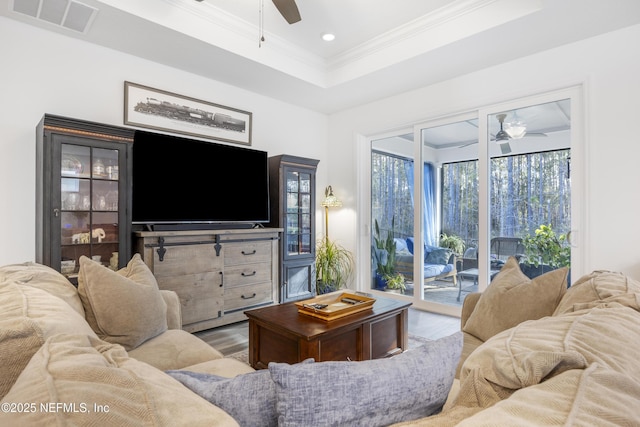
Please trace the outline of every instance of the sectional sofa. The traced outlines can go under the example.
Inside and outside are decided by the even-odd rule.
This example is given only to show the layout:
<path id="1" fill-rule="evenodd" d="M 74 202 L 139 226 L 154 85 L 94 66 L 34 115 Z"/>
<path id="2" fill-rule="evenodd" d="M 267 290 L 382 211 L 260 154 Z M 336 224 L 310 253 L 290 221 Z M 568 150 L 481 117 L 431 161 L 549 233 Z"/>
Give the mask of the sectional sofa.
<path id="1" fill-rule="evenodd" d="M 620 273 L 598 270 L 581 278 L 568 289 L 564 268 L 530 279 L 522 273 L 515 258 L 510 259 L 483 294 L 468 294 L 463 305 L 461 332 L 387 359 L 358 362 L 304 362 L 294 365 L 275 363 L 260 372 L 234 359 L 227 358 L 196 337 L 180 329 L 180 304 L 174 292 L 159 291 L 152 275 L 137 255 L 124 268 L 116 273 L 84 257 L 81 261 L 78 289 L 57 272 L 37 263 L 0 266 L 0 425 L 211 426 L 322 426 L 326 425 L 371 426 L 526 426 L 549 425 L 596 426 L 640 425 L 640 283 Z"/>

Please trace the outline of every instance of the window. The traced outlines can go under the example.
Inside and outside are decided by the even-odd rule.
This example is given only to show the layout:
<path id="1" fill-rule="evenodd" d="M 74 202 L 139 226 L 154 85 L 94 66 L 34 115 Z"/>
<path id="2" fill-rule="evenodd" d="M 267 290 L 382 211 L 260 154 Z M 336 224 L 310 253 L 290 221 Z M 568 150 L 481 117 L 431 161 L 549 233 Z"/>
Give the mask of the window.
<path id="1" fill-rule="evenodd" d="M 413 167 L 413 159 L 378 151 L 372 151 L 371 158 L 371 167 L 372 173 L 371 184 L 372 223 L 377 220 L 380 232 L 384 234 L 391 230 L 393 221 L 394 228 L 393 232 L 394 237 L 405 239 L 413 235 L 413 220 L 414 216 L 412 198 L 413 178 L 408 175 Z"/>
<path id="2" fill-rule="evenodd" d="M 521 237 L 534 234 L 541 225 L 548 225 L 559 234 L 567 234 L 571 228 L 570 199 L 570 149 L 492 158 L 490 185 L 491 237 Z M 442 228 L 443 232 L 460 236 L 465 242 L 465 247 L 476 247 L 478 239 L 478 160 L 470 161 L 446 163 L 442 165 Z"/>

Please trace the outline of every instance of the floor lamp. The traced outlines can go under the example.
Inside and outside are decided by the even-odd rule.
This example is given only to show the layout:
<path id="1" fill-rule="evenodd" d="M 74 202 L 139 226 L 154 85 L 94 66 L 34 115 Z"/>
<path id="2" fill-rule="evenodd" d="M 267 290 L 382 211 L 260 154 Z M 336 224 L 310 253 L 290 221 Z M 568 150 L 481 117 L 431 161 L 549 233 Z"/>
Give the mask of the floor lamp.
<path id="1" fill-rule="evenodd" d="M 325 198 L 321 204 L 325 209 L 325 228 L 326 238 L 328 239 L 329 235 L 328 226 L 329 222 L 328 221 L 328 211 L 329 207 L 341 207 L 342 203 L 333 193 L 332 187 L 328 186 L 325 190 Z"/>

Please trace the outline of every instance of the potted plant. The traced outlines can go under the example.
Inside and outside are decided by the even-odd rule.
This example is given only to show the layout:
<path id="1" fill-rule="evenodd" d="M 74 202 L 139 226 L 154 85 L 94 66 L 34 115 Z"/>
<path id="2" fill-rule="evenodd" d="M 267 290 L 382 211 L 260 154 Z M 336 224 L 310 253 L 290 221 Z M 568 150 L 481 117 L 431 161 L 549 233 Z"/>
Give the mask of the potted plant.
<path id="1" fill-rule="evenodd" d="M 570 266 L 571 249 L 568 243 L 566 234 L 557 235 L 553 230 L 550 225 L 543 224 L 535 230 L 535 235 L 524 236 L 522 240 L 525 250 L 524 257 L 521 262 L 521 268 L 528 277 L 535 277 L 545 272 L 558 268 Z"/>
<path id="2" fill-rule="evenodd" d="M 386 237 L 382 238 L 377 218 L 374 222 L 374 256 L 376 264 L 376 282 L 378 288 L 385 288 L 385 278 L 392 277 L 395 272 L 396 246 L 396 243 L 394 239 L 395 217 L 392 220 L 391 228 L 387 233 Z"/>
<path id="3" fill-rule="evenodd" d="M 465 244 L 461 237 L 454 234 L 446 235 L 448 234 L 442 233 L 440 239 L 439 246 L 443 248 L 447 248 L 452 250 L 456 257 L 460 257 L 464 254 Z"/>
<path id="4" fill-rule="evenodd" d="M 324 237 L 318 244 L 316 250 L 316 290 L 319 295 L 337 290 L 345 286 L 348 279 L 352 273 L 353 267 L 353 256 L 349 251 L 334 242 L 330 241 L 328 237 Z"/>
<path id="5" fill-rule="evenodd" d="M 392 274 L 384 276 L 384 281 L 385 279 L 386 285 L 385 290 L 392 292 L 398 292 L 404 294 L 406 289 L 404 276 L 400 273 L 397 272 Z"/>

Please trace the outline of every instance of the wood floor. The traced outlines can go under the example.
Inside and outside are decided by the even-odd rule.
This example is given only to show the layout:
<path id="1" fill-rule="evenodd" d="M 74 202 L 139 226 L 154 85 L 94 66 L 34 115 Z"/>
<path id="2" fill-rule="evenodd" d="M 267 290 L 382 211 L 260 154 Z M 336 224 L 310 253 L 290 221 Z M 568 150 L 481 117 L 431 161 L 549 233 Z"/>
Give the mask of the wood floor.
<path id="1" fill-rule="evenodd" d="M 422 311 L 413 308 L 409 308 L 409 334 L 424 337 L 433 340 L 453 334 L 460 329 L 460 318 Z M 241 322 L 195 333 L 195 335 L 201 338 L 226 356 L 241 351 L 248 349 L 248 321 Z"/>

